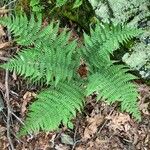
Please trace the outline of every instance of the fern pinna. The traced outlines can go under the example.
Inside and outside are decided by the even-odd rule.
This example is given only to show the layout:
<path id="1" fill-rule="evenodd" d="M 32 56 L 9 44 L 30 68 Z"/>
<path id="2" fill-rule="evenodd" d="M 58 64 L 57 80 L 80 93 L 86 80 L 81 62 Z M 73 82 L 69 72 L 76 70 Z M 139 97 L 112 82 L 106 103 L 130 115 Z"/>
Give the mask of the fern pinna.
<path id="1" fill-rule="evenodd" d="M 110 103 L 114 103 L 116 100 L 120 102 L 122 111 L 127 111 L 138 120 L 140 120 L 140 113 L 137 104 L 137 98 L 138 94 L 135 85 L 130 81 L 135 79 L 135 76 L 131 75 L 126 67 L 126 66 L 113 63 L 114 61 L 110 59 L 110 54 L 119 48 L 119 44 L 122 44 L 142 32 L 136 29 L 132 29 L 119 25 L 115 26 L 111 25 L 104 25 L 96 24 L 95 28 L 90 30 L 90 36 L 84 33 L 84 43 L 81 48 L 77 47 L 77 40 L 70 40 L 70 33 L 65 29 L 61 32 L 59 32 L 59 23 L 51 22 L 47 27 L 42 27 L 42 18 L 36 18 L 32 15 L 30 20 L 27 19 L 26 15 L 19 15 L 12 18 L 7 17 L 0 19 L 0 24 L 7 26 L 14 36 L 14 41 L 19 45 L 21 45 L 28 48 L 22 49 L 17 55 L 12 58 L 6 63 L 1 65 L 2 68 L 8 69 L 31 80 L 31 82 L 36 82 L 41 81 L 49 87 L 38 93 L 35 101 L 33 103 L 29 108 L 29 112 L 26 119 L 25 124 L 21 129 L 20 134 L 23 135 L 28 133 L 37 132 L 41 130 L 50 131 L 58 128 L 61 123 L 69 127 L 72 127 L 71 119 L 76 116 L 76 111 L 81 111 L 81 110 L 85 104 L 84 97 L 96 92 L 97 94 L 97 100 L 104 100 Z M 85 61 L 89 69 L 89 72 L 85 82 L 81 82 L 77 73 L 77 70 L 79 66 L 79 61 L 80 57 Z M 86 83 L 86 85 L 82 85 Z"/>

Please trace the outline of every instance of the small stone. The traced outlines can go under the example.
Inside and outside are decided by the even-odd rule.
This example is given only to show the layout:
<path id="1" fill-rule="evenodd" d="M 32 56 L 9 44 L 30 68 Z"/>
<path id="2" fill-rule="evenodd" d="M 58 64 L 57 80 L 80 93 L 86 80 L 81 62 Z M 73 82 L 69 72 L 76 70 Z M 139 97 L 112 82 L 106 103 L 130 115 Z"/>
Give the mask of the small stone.
<path id="1" fill-rule="evenodd" d="M 61 135 L 61 142 L 68 145 L 73 145 L 74 143 L 73 139 L 68 135 L 63 133 Z"/>

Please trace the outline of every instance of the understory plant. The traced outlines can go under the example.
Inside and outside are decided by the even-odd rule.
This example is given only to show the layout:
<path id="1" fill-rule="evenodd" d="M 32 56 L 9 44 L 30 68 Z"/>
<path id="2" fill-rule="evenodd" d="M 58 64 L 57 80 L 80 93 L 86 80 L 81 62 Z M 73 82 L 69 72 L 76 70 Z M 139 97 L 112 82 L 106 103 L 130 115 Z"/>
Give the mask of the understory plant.
<path id="1" fill-rule="evenodd" d="M 130 46 L 126 47 L 126 49 L 125 53 L 120 53 L 120 57 L 122 57 L 122 61 L 124 61 L 129 67 L 137 72 L 138 76 L 144 79 L 144 81 L 148 80 L 150 81 L 150 30 L 150 1 L 146 0 L 130 0 L 103 0 L 99 1 L 95 0 L 89 0 L 92 6 L 95 11 L 97 17 L 100 18 L 102 22 L 111 22 L 114 24 L 120 23 L 118 22 L 126 23 L 127 26 L 136 28 L 140 28 L 144 29 L 142 34 L 138 36 L 138 40 L 134 40 L 134 44 L 130 44 Z"/>
<path id="2" fill-rule="evenodd" d="M 140 120 L 140 114 L 137 103 L 138 91 L 137 93 L 136 85 L 130 82 L 136 78 L 136 77 L 128 72 L 128 68 L 124 65 L 120 65 L 109 58 L 113 53 L 116 50 L 123 44 L 140 33 L 142 32 L 137 29 L 129 28 L 123 25 L 118 25 L 102 24 L 98 23 L 90 29 L 90 35 L 84 33 L 84 40 L 81 47 L 78 46 L 77 40 L 71 38 L 71 32 L 64 28 L 62 32 L 59 29 L 59 22 L 52 21 L 49 25 L 43 27 L 42 22 L 42 18 L 31 15 L 29 21 L 25 14 L 12 17 L 0 18 L 0 24 L 6 26 L 13 36 L 14 42 L 21 46 L 21 50 L 6 63 L 0 65 L 1 67 L 8 70 L 13 71 L 29 80 L 33 83 L 39 82 L 45 84 L 47 88 L 43 88 L 43 90 L 37 93 L 36 100 L 30 105 L 25 123 L 20 131 L 20 135 L 24 135 L 28 133 L 33 133 L 41 131 L 50 131 L 58 129 L 61 124 L 71 128 L 73 127 L 71 121 L 76 115 L 76 111 L 81 112 L 86 103 L 85 98 L 95 92 L 97 95 L 97 100 L 103 100 L 111 104 L 115 102 L 120 102 L 121 110 L 130 113 L 136 120 Z M 84 61 L 88 69 L 88 72 L 84 78 L 80 77 L 79 73 L 80 59 Z"/>

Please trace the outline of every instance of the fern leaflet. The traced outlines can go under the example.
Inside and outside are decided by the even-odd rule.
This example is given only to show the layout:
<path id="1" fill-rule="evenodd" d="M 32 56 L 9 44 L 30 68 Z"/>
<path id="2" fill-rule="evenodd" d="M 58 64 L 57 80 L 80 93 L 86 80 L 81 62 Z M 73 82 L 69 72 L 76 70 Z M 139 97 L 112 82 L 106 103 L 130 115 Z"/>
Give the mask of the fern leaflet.
<path id="1" fill-rule="evenodd" d="M 125 66 L 113 65 L 112 65 L 107 67 L 102 67 L 99 71 L 89 77 L 89 82 L 87 86 L 86 93 L 88 95 L 89 95 L 96 91 L 98 100 L 101 99 L 105 100 L 110 103 L 115 103 L 113 102 L 117 101 L 121 102 L 121 107 L 122 111 L 126 111 L 130 113 L 134 117 L 138 120 L 140 120 L 140 113 L 138 109 L 137 102 L 136 103 L 138 95 L 137 90 L 134 84 L 130 82 L 131 80 L 136 79 L 136 77 L 126 72 L 129 70 L 123 67 Z"/>
<path id="2" fill-rule="evenodd" d="M 30 106 L 28 116 L 25 122 L 25 126 L 21 129 L 20 134 L 20 135 L 24 135 L 27 133 L 38 132 L 41 130 L 47 131 L 57 129 L 61 123 L 62 123 L 67 126 L 70 122 L 71 119 L 76 116 L 76 110 L 80 111 L 83 106 L 84 102 L 84 96 L 80 88 L 73 83 L 67 83 L 63 82 L 65 83 L 59 83 L 59 84 L 56 88 L 53 86 L 41 92 L 37 96 L 37 100 Z"/>

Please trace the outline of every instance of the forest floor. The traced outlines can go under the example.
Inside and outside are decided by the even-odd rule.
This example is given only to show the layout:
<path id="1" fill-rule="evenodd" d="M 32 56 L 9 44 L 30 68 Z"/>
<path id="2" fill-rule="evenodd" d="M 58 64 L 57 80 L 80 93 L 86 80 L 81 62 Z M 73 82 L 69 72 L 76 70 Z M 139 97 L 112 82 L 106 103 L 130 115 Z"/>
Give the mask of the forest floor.
<path id="1" fill-rule="evenodd" d="M 60 130 L 55 132 L 40 133 L 36 135 L 29 135 L 21 138 L 17 138 L 17 133 L 25 118 L 29 104 L 30 104 L 37 91 L 36 87 L 27 85 L 24 80 L 23 80 L 14 73 L 9 73 L 1 69 L 0 72 L 0 103 L 4 102 L 4 107 L 0 114 L 0 150 L 5 150 L 10 149 L 10 143 L 17 150 L 150 150 L 150 87 L 140 81 L 136 82 L 138 90 L 140 94 L 139 98 L 139 107 L 142 114 L 142 118 L 141 122 L 136 122 L 129 114 L 125 113 L 121 113 L 119 109 L 119 104 L 115 104 L 110 106 L 103 102 L 96 102 L 95 96 L 88 97 L 86 106 L 82 114 L 78 114 L 75 120 L 73 120 L 74 125 L 74 129 L 70 130 L 64 127 L 60 127 Z M 0 63 L 3 63 L 19 49 L 15 46 L 8 42 L 8 38 L 6 33 L 0 25 Z M 9 109 L 10 113 L 7 113 Z"/>

